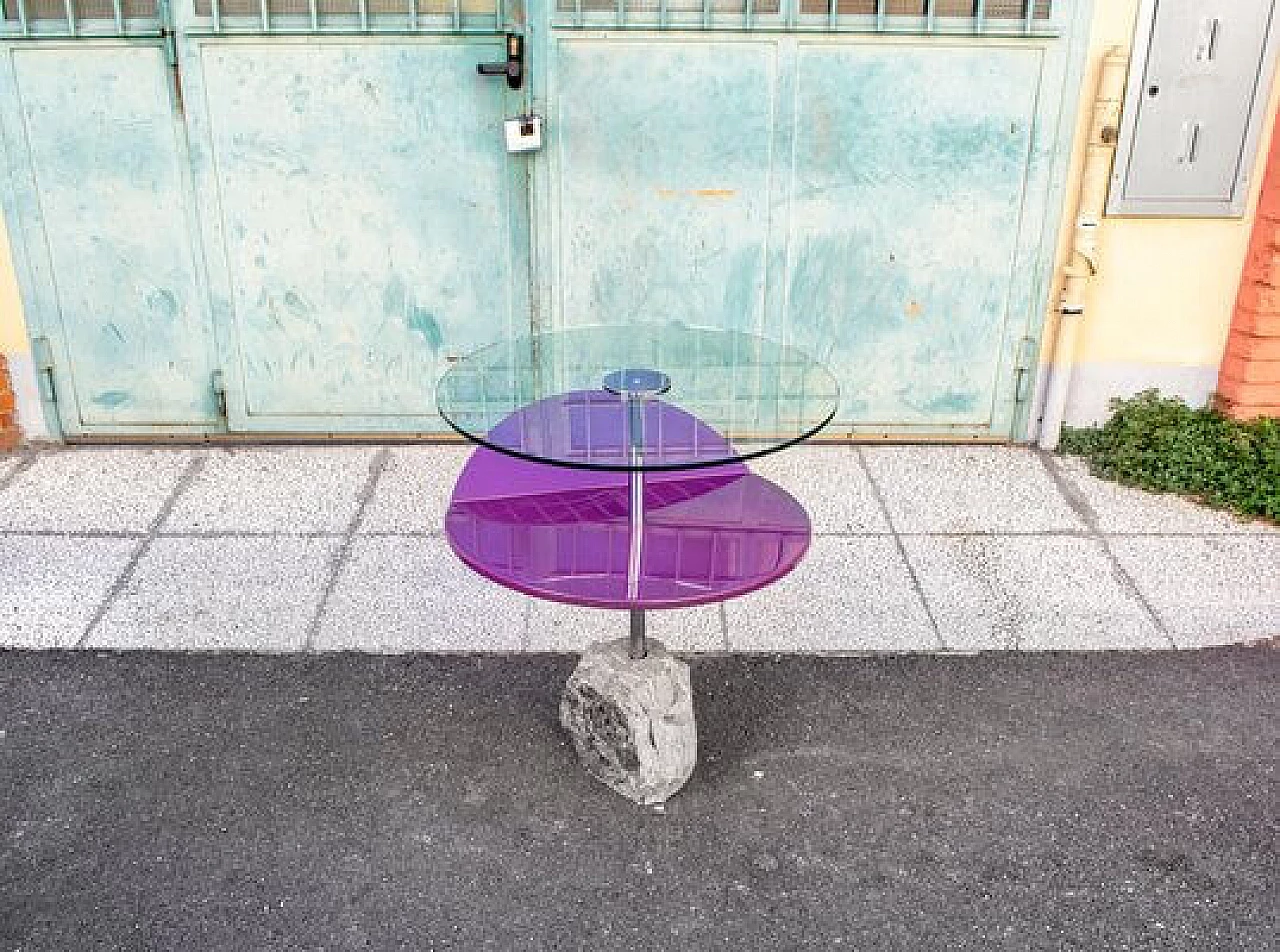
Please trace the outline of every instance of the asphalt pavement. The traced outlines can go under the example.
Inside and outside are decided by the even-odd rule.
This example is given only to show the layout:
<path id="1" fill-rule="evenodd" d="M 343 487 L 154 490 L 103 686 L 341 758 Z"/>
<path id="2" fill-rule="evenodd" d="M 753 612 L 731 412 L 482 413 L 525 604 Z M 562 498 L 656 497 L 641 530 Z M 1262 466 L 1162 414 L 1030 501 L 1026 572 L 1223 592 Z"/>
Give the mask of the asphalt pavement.
<path id="1" fill-rule="evenodd" d="M 634 807 L 584 775 L 556 721 L 557 694 L 574 663 L 573 655 L 269 655 L 4 651 L 0 660 L 0 951 L 111 950 L 864 950 L 1270 950 L 1276 948 L 1276 745 L 1280 652 L 1266 645 L 1180 652 L 879 657 L 704 655 L 693 658 L 701 761 L 689 785 L 660 811 Z"/>

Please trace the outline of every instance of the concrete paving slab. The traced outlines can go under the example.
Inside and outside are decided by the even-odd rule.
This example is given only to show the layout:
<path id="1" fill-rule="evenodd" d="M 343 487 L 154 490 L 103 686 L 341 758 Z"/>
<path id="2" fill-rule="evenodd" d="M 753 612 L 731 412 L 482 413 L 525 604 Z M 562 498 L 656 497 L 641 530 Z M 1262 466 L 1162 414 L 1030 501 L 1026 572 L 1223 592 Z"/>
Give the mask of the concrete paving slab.
<path id="1" fill-rule="evenodd" d="M 138 539 L 0 535 L 0 646 L 42 648 L 74 646 L 142 541 Z"/>
<path id="2" fill-rule="evenodd" d="M 438 533 L 442 531 L 444 516 L 459 472 L 473 451 L 473 447 L 441 445 L 393 448 L 363 517 L 359 532 L 403 532 Z"/>
<path id="3" fill-rule="evenodd" d="M 345 532 L 357 509 L 358 497 L 367 480 L 370 466 L 378 450 L 374 447 L 297 447 L 232 448 L 212 451 L 197 479 L 185 490 L 161 528 L 161 532 L 188 532 L 199 531 L 267 533 Z"/>
<path id="4" fill-rule="evenodd" d="M 1140 602 L 1117 577 L 1103 544 L 1096 539 L 1065 537 L 970 536 L 966 537 L 904 537 L 903 543 L 947 647 L 954 650 L 1074 650 L 1167 648 L 1171 646 Z"/>
<path id="5" fill-rule="evenodd" d="M 0 453 L 0 484 L 2 484 L 6 478 L 20 463 L 24 457 L 17 454 L 4 454 Z"/>
<path id="6" fill-rule="evenodd" d="M 910 652 L 936 650 L 939 645 L 907 567 L 891 537 L 819 537 L 814 539 L 808 555 L 790 575 L 766 589 L 725 603 L 729 644 L 732 650 L 778 650 L 839 652 L 888 651 Z"/>
<path id="7" fill-rule="evenodd" d="M 896 530 L 903 533 L 954 533 L 973 532 L 1026 533 L 1056 530 L 1085 530 L 1086 526 L 1063 497 L 1034 451 L 1024 448 L 1001 446 L 876 446 L 861 450 L 885 502 Z"/>
<path id="8" fill-rule="evenodd" d="M 627 637 L 629 633 L 629 616 L 626 611 L 588 608 L 535 599 L 532 603 L 529 621 L 529 651 L 581 652 L 591 643 Z M 711 605 L 688 609 L 656 610 L 647 613 L 646 630 L 648 635 L 659 640 L 670 650 L 680 652 L 724 651 L 726 646 L 719 606 Z"/>
<path id="9" fill-rule="evenodd" d="M 1258 520 L 1243 520 L 1230 513 L 1201 505 L 1173 494 L 1150 492 L 1091 476 L 1086 460 L 1072 457 L 1053 457 L 1052 464 L 1058 468 L 1066 481 L 1094 511 L 1100 532 L 1116 534 L 1201 534 L 1224 533 L 1253 534 L 1280 534 L 1280 527 Z"/>
<path id="10" fill-rule="evenodd" d="M 483 579 L 460 562 L 441 538 L 377 536 L 354 538 L 347 561 L 329 599 L 315 643 L 317 649 L 380 652 L 434 651 L 519 651 L 525 643 L 529 598 Z"/>
<path id="11" fill-rule="evenodd" d="M 815 534 L 857 534 L 890 532 L 890 528 L 855 452 L 850 446 L 795 446 L 749 462 L 750 467 L 760 475 L 776 483 L 797 498 L 808 512 Z"/>
<path id="12" fill-rule="evenodd" d="M 197 451 L 174 449 L 84 447 L 42 453 L 0 493 L 0 530 L 63 532 L 146 532 L 161 510 Z"/>
<path id="13" fill-rule="evenodd" d="M 159 538 L 155 540 L 87 642 L 90 647 L 202 650 L 297 651 L 303 647 L 340 539 L 283 537 Z"/>
<path id="14" fill-rule="evenodd" d="M 1115 537 L 1109 540 L 1112 550 L 1165 623 L 1178 647 L 1199 647 L 1280 636 L 1280 535 L 1254 536 L 1243 535 L 1194 538 Z"/>

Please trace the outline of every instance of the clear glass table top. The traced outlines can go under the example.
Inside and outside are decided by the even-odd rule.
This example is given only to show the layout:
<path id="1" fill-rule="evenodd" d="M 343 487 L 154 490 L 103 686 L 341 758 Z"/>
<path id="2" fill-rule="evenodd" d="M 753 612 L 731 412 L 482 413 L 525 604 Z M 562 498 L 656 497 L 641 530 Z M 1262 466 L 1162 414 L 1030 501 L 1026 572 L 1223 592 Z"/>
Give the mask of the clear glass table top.
<path id="1" fill-rule="evenodd" d="M 437 407 L 450 426 L 473 441 L 520 458 L 576 468 L 610 470 L 672 470 L 724 464 L 763 455 L 814 435 L 834 417 L 840 399 L 836 379 L 825 367 L 800 349 L 747 333 L 674 324 L 576 328 L 505 340 L 458 361 L 439 381 Z"/>

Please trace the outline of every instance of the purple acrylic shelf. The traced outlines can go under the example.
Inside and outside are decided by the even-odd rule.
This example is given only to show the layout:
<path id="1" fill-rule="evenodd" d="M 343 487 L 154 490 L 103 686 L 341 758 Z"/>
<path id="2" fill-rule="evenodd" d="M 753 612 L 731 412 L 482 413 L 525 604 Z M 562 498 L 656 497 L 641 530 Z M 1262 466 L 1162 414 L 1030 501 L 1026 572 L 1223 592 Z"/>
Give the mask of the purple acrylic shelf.
<path id="1" fill-rule="evenodd" d="M 783 490 L 736 461 L 709 468 L 665 469 L 643 473 L 644 522 L 638 584 L 629 596 L 628 561 L 631 544 L 629 473 L 535 462 L 482 446 L 472 454 L 457 482 L 445 524 L 447 538 L 457 555 L 475 571 L 505 586 L 537 597 L 586 606 L 625 609 L 674 608 L 715 602 L 759 589 L 788 573 L 806 553 L 810 537 L 810 522 L 802 506 Z M 662 433 L 664 440 L 721 455 L 722 438 L 683 410 L 658 400 L 646 405 L 645 436 Z M 514 429 L 583 402 L 583 392 L 542 400 L 512 415 L 493 430 Z M 597 459 L 616 446 L 620 460 L 626 443 L 622 433 L 610 437 L 596 430 L 591 437 Z M 688 465 L 698 466 L 696 452 Z"/>

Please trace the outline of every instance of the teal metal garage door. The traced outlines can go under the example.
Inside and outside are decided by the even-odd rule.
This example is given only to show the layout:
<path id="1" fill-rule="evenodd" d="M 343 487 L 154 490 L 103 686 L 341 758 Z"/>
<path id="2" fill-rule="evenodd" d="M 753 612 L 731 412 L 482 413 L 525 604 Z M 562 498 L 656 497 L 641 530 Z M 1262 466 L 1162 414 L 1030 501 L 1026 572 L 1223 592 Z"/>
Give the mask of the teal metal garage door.
<path id="1" fill-rule="evenodd" d="M 838 423 L 845 433 L 1016 436 L 1046 292 L 1067 142 L 1064 133 L 1089 4 L 980 0 L 533 0 L 526 6 L 474 0 L 182 0 L 147 21 L 101 9 L 91 31 L 58 0 L 39 0 L 49 7 L 39 29 L 63 38 L 31 42 L 11 15 L 4 77 L 17 105 L 3 108 L 11 200 L 29 321 L 43 340 L 67 434 L 434 432 L 443 429 L 432 403 L 433 383 L 452 358 L 487 341 L 541 327 L 670 320 L 750 329 L 804 346 L 832 362 L 845 392 Z M 502 60 L 507 32 L 527 37 L 526 80 L 518 91 L 475 72 L 476 63 Z M 506 155 L 500 120 L 528 111 L 546 118 L 542 152 Z M 80 135 L 128 162 L 59 144 Z M 117 84 L 131 91 L 104 105 L 88 92 Z M 86 33 L 144 31 L 135 38 L 85 39 Z M 95 183 L 81 199 L 72 182 Z"/>

